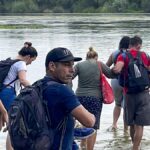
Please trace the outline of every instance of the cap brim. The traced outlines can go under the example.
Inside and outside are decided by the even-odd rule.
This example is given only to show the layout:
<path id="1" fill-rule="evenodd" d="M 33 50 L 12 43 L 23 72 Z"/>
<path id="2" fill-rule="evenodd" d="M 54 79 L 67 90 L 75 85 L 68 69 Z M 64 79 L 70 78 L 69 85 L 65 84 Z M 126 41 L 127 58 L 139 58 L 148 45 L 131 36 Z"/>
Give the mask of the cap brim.
<path id="1" fill-rule="evenodd" d="M 69 57 L 59 60 L 61 62 L 73 61 L 77 62 L 75 61 L 81 61 L 83 59 L 80 57 Z"/>
<path id="2" fill-rule="evenodd" d="M 74 57 L 74 61 L 81 61 L 83 59 L 80 57 Z"/>

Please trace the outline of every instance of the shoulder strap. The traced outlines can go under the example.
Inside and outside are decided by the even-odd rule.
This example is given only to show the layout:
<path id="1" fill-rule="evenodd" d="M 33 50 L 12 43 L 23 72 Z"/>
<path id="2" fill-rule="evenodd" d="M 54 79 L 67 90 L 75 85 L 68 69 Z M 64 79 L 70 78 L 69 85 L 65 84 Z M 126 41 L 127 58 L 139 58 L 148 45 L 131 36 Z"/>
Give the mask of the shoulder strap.
<path id="1" fill-rule="evenodd" d="M 129 60 L 130 61 L 134 59 L 131 53 L 129 52 L 124 53 L 128 56 Z"/>
<path id="2" fill-rule="evenodd" d="M 61 137 L 60 141 L 59 150 L 62 150 L 63 141 L 66 129 L 66 126 L 68 118 L 67 116 L 63 119 L 64 121 L 62 123 L 63 126 L 62 131 Z"/>
<path id="3" fill-rule="evenodd" d="M 6 85 L 3 86 L 6 87 L 13 83 L 14 82 L 18 79 L 18 75 L 16 78 Z"/>
<path id="4" fill-rule="evenodd" d="M 137 57 L 140 58 L 141 58 L 141 52 L 138 51 L 137 53 Z"/>
<path id="5" fill-rule="evenodd" d="M 13 60 L 10 58 L 5 59 L 8 60 L 11 64 L 11 66 L 17 62 L 22 60 L 16 59 Z M 8 86 L 14 82 L 18 79 L 18 75 L 17 77 L 6 85 L 4 85 L 4 88 Z"/>

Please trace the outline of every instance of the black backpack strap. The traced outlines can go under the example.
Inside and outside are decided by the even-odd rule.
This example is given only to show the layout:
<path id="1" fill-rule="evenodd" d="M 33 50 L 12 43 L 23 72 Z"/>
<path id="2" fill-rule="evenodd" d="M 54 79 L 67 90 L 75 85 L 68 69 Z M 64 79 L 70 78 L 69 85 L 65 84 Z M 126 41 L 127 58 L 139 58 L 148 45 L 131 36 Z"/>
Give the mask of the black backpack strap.
<path id="1" fill-rule="evenodd" d="M 126 54 L 128 57 L 129 58 L 129 62 L 133 60 L 134 58 L 130 52 L 126 52 Z"/>
<path id="2" fill-rule="evenodd" d="M 62 127 L 62 132 L 60 141 L 59 150 L 62 150 L 63 141 L 66 130 L 66 126 L 68 118 L 66 115 L 64 119 L 63 120 L 62 125 L 63 129 Z M 60 121 L 60 123 L 61 123 L 61 122 Z"/>
<path id="3" fill-rule="evenodd" d="M 126 53 L 129 59 L 132 60 L 134 59 L 133 55 L 129 52 Z M 137 54 L 135 58 L 139 58 L 141 61 L 141 52 L 139 51 L 137 51 Z"/>
<path id="4" fill-rule="evenodd" d="M 9 83 L 3 86 L 6 87 L 8 86 L 17 80 L 18 79 L 18 75 L 16 78 Z"/>
<path id="5" fill-rule="evenodd" d="M 137 53 L 137 57 L 141 59 L 141 52 L 139 50 Z"/>

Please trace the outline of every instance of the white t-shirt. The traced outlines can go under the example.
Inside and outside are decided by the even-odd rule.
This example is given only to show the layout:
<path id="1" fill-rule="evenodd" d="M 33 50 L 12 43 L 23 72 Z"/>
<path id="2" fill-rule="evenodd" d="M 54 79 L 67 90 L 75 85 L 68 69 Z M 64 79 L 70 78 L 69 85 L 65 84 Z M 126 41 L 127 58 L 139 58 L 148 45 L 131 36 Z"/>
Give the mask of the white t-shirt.
<path id="1" fill-rule="evenodd" d="M 19 71 L 24 71 L 22 70 L 27 71 L 27 67 L 25 62 L 23 61 L 19 61 L 15 63 L 11 66 L 11 67 L 8 73 L 8 74 L 5 79 L 3 83 L 4 84 L 6 85 L 13 81 L 15 78 L 16 80 L 17 74 L 18 76 Z M 17 80 L 11 84 L 9 85 L 15 88 L 16 92 L 20 89 L 20 82 L 21 81 Z"/>

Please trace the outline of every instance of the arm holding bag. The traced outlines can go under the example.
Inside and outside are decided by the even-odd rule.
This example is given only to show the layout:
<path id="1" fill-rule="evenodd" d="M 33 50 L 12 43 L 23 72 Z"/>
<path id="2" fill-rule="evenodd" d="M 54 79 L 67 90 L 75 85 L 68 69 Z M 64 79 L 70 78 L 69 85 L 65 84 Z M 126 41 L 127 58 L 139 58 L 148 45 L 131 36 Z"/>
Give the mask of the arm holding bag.
<path id="1" fill-rule="evenodd" d="M 100 75 L 101 73 L 100 78 L 100 84 L 101 82 L 100 87 L 102 93 L 103 103 L 106 104 L 110 104 L 114 102 L 114 96 L 112 88 L 108 82 L 105 76 L 102 71 L 100 62 L 98 62 L 98 64 L 100 71 Z"/>

